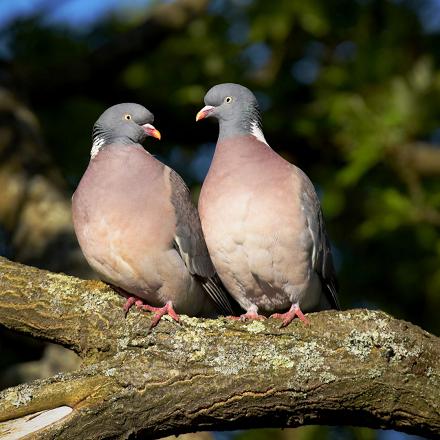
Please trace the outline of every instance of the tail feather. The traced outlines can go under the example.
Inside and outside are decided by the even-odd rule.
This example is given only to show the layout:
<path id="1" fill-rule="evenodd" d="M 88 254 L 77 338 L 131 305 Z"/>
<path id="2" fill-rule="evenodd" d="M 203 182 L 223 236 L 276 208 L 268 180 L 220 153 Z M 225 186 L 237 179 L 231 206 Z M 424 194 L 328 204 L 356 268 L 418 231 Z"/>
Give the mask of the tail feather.
<path id="1" fill-rule="evenodd" d="M 236 302 L 230 295 L 224 286 L 217 274 L 212 277 L 201 280 L 202 286 L 214 302 L 219 310 L 219 312 L 225 315 L 235 315 L 239 313 L 240 307 Z"/>

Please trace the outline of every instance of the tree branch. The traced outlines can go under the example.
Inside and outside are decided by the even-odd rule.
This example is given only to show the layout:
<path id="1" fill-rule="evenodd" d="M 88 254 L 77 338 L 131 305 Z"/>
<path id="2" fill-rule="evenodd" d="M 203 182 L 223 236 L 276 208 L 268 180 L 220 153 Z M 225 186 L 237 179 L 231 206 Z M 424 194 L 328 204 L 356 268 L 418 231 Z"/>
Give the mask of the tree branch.
<path id="1" fill-rule="evenodd" d="M 155 438 L 197 430 L 220 430 L 268 426 L 291 427 L 309 424 L 346 424 L 399 430 L 432 438 L 440 438 L 440 339 L 411 324 L 397 320 L 382 312 L 363 310 L 310 314 L 311 326 L 305 326 L 298 321 L 281 330 L 275 321 L 242 323 L 223 319 L 210 320 L 182 317 L 182 326 L 164 320 L 148 335 L 149 315 L 138 311 L 131 311 L 125 320 L 122 311 L 123 300 L 102 283 L 81 280 L 36 269 L 0 259 L 0 322 L 7 327 L 72 347 L 83 359 L 83 367 L 78 371 L 8 389 L 0 394 L 0 421 L 6 421 L 32 413 L 66 405 L 74 409 L 68 415 L 33 434 L 36 439 L 69 438 L 125 438 L 129 436 Z"/>

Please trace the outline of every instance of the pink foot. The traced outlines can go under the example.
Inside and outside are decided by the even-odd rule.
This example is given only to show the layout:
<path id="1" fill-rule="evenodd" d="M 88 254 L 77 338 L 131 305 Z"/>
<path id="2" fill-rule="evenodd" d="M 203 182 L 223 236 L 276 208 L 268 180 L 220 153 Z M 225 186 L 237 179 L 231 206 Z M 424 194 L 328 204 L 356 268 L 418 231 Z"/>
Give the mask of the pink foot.
<path id="1" fill-rule="evenodd" d="M 121 295 L 126 298 L 126 302 L 123 306 L 124 316 L 126 317 L 128 312 L 133 305 L 134 303 L 138 308 L 143 305 L 143 301 L 139 298 L 135 296 L 121 288 L 115 285 L 111 284 L 109 284 L 112 288 L 114 290 Z"/>
<path id="2" fill-rule="evenodd" d="M 282 313 L 276 313 L 271 315 L 270 318 L 281 319 L 282 321 L 281 327 L 284 327 L 291 323 L 293 319 L 294 319 L 296 315 L 306 326 L 310 323 L 309 319 L 304 315 L 297 304 L 293 304 L 289 310 L 288 312 Z"/>
<path id="3" fill-rule="evenodd" d="M 265 320 L 266 318 L 267 317 L 257 314 L 259 313 L 253 312 L 248 312 L 239 316 L 227 316 L 226 318 L 228 319 L 244 321 L 249 320 Z"/>
<path id="4" fill-rule="evenodd" d="M 131 307 L 135 304 L 137 308 L 141 308 L 143 305 L 143 301 L 140 299 L 134 296 L 129 296 L 126 301 L 123 307 L 124 312 L 125 316 L 126 316 Z"/>
<path id="5" fill-rule="evenodd" d="M 144 304 L 139 308 L 150 311 L 154 313 L 154 315 L 151 322 L 150 329 L 154 328 L 158 323 L 163 316 L 167 314 L 174 320 L 179 323 L 180 318 L 173 308 L 171 300 L 162 307 L 154 307 L 147 304 Z"/>

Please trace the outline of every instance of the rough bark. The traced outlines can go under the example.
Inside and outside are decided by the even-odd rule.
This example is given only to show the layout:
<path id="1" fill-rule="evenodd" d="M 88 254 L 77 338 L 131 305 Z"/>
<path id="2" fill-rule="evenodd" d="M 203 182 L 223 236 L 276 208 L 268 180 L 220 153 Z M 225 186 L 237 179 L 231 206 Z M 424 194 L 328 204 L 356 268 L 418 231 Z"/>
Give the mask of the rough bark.
<path id="1" fill-rule="evenodd" d="M 282 330 L 274 320 L 241 323 L 224 319 L 208 320 L 182 317 L 181 325 L 164 320 L 148 334 L 149 314 L 134 310 L 124 319 L 122 308 L 123 299 L 102 283 L 77 279 L 24 266 L 0 259 L 0 323 L 9 328 L 61 344 L 74 350 L 83 358 L 83 364 L 80 370 L 8 389 L 0 394 L 0 422 L 40 411 L 66 405 L 74 409 L 69 415 L 34 434 L 34 439 L 111 438 L 152 438 L 198 430 L 221 430 L 256 427 L 293 427 L 309 424 L 339 424 L 394 429 L 433 438 L 440 438 L 440 339 L 411 324 L 395 319 L 380 311 L 356 310 L 310 314 L 311 323 L 308 327 L 297 321 Z"/>

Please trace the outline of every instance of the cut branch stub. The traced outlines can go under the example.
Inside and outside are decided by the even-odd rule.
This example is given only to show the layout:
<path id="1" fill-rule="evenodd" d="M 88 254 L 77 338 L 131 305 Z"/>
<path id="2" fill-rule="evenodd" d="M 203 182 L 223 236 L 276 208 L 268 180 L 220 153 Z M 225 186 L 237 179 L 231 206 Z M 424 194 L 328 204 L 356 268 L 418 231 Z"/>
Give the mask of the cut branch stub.
<path id="1" fill-rule="evenodd" d="M 311 326 L 305 326 L 297 320 L 282 330 L 276 321 L 233 322 L 225 319 L 210 320 L 182 317 L 182 325 L 164 320 L 148 335 L 150 316 L 135 309 L 125 320 L 122 308 L 123 300 L 103 284 L 53 274 L 2 260 L 0 264 L 0 322 L 8 327 L 70 346 L 82 356 L 85 366 L 79 371 L 6 390 L 0 395 L 0 420 L 7 420 L 37 411 L 67 405 L 74 409 L 68 416 L 35 434 L 35 438 L 125 438 L 131 434 L 156 438 L 190 431 L 270 426 L 291 427 L 309 424 L 344 424 L 395 429 L 434 438 L 440 437 L 440 340 L 410 323 L 397 320 L 382 312 L 362 310 L 310 314 Z"/>

